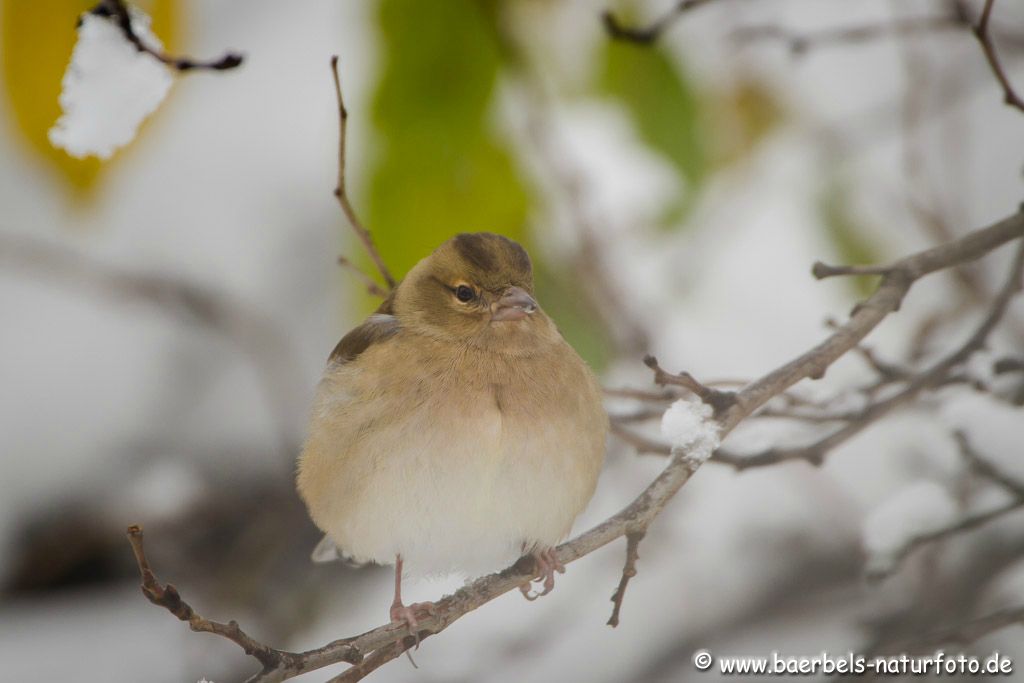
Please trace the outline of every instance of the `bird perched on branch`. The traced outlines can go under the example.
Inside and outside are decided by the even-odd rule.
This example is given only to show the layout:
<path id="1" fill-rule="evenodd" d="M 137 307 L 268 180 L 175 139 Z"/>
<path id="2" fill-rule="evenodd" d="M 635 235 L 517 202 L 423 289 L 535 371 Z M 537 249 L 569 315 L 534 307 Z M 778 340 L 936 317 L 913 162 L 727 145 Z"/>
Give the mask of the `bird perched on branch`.
<path id="1" fill-rule="evenodd" d="M 521 555 L 533 555 L 542 596 L 553 589 L 555 572 L 565 571 L 553 550 L 592 496 L 604 457 L 607 420 L 597 379 L 534 300 L 531 259 L 520 244 L 494 233 L 458 234 L 418 263 L 372 316 L 342 339 L 331 355 L 315 399 L 308 436 L 298 464 L 298 488 L 314 521 L 327 535 L 314 552 L 314 560 L 345 559 L 395 565 L 395 594 L 390 617 L 415 632 L 418 618 L 433 610 L 431 602 L 404 606 L 400 595 L 403 571 L 419 574 L 463 573 L 474 576 L 506 566 Z M 536 597 L 527 582 L 521 589 L 528 600 Z"/>

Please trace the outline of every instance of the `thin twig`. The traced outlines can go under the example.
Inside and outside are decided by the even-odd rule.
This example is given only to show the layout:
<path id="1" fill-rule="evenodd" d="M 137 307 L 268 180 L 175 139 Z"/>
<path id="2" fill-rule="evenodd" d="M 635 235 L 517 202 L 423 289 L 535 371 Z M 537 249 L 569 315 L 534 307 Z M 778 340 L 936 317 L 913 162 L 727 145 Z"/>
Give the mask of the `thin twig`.
<path id="1" fill-rule="evenodd" d="M 389 290 L 394 289 L 396 282 L 388 269 L 375 245 L 371 235 L 359 219 L 351 203 L 348 193 L 346 179 L 346 134 L 348 113 L 344 103 L 338 68 L 338 55 L 333 55 L 330 61 L 338 109 L 339 123 L 338 172 L 337 183 L 334 193 L 350 225 L 363 245 Z"/>
<path id="2" fill-rule="evenodd" d="M 1005 71 L 997 54 L 990 30 L 990 22 L 995 0 L 986 0 L 979 21 L 973 28 L 973 32 L 981 46 L 991 70 L 998 81 L 1004 93 L 1004 103 L 1024 112 L 1024 100 L 1016 92 Z"/>
<path id="3" fill-rule="evenodd" d="M 615 39 L 645 45 L 653 43 L 683 14 L 688 11 L 710 2 L 712 0 L 679 0 L 673 7 L 646 27 L 641 28 L 625 26 L 611 11 L 602 12 L 602 21 L 609 36 Z"/>
<path id="4" fill-rule="evenodd" d="M 647 390 L 630 388 L 614 388 L 604 387 L 603 391 L 605 395 L 618 398 L 625 398 L 651 402 L 671 402 L 678 399 L 679 395 L 674 392 L 668 390 L 659 392 Z"/>
<path id="5" fill-rule="evenodd" d="M 1014 358 L 1008 357 L 997 360 L 993 365 L 992 370 L 994 374 L 1004 374 L 1018 372 L 1024 372 L 1024 358 Z"/>
<path id="6" fill-rule="evenodd" d="M 987 635 L 1012 625 L 1024 623 L 1024 605 L 1003 609 L 953 626 L 949 626 L 923 635 L 915 638 L 906 649 L 913 647 L 932 647 L 945 644 L 969 645 Z"/>
<path id="7" fill-rule="evenodd" d="M 794 56 L 802 56 L 814 48 L 825 46 L 833 46 L 863 43 L 887 36 L 902 36 L 953 29 L 962 29 L 967 25 L 964 18 L 957 14 L 944 16 L 902 17 L 888 22 L 870 23 L 830 28 L 813 32 L 801 33 L 773 24 L 764 24 L 745 26 L 735 29 L 729 36 L 733 42 L 750 43 L 769 40 L 781 41 Z"/>
<path id="8" fill-rule="evenodd" d="M 210 70 L 219 71 L 232 69 L 241 65 L 244 59 L 243 55 L 232 52 L 227 52 L 221 57 L 213 60 L 203 61 L 185 57 L 175 57 L 154 48 L 144 43 L 135 31 L 132 24 L 130 12 L 124 0 L 103 0 L 90 11 L 94 14 L 109 17 L 114 20 L 126 39 L 139 51 L 150 55 L 162 63 L 182 72 L 192 70 Z"/>
<path id="9" fill-rule="evenodd" d="M 1013 477 L 1002 471 L 985 458 L 980 455 L 970 442 L 965 432 L 961 430 L 955 430 L 954 436 L 959 448 L 961 455 L 970 465 L 974 470 L 986 478 L 998 484 L 1018 499 L 1024 500 L 1024 484 Z"/>
<path id="10" fill-rule="evenodd" d="M 990 334 L 1001 320 L 1011 300 L 1020 291 L 1022 271 L 1024 271 L 1024 241 L 1018 248 L 1005 283 L 993 301 L 988 313 L 968 339 L 952 352 L 909 380 L 906 386 L 894 395 L 871 404 L 864 408 L 859 418 L 850 422 L 836 431 L 811 444 L 793 448 L 772 448 L 747 456 L 752 461 L 750 466 L 769 464 L 789 460 L 805 460 L 818 465 L 830 450 L 843 443 L 898 407 L 910 401 L 923 391 L 945 385 L 950 381 L 949 372 L 966 361 L 977 351 L 983 347 Z"/>
<path id="11" fill-rule="evenodd" d="M 384 664 L 393 659 L 404 651 L 408 654 L 408 650 L 401 645 L 399 641 L 395 641 L 380 648 L 357 664 L 327 681 L 327 683 L 354 683 L 361 680 Z M 431 634 L 425 634 L 424 638 Z"/>
<path id="12" fill-rule="evenodd" d="M 883 566 L 868 571 L 867 576 L 868 580 L 875 582 L 883 580 L 896 572 L 906 558 L 918 548 L 935 542 L 982 526 L 1009 513 L 1024 507 L 1024 499 L 1016 498 L 1004 504 L 984 511 L 972 513 L 961 517 L 949 524 L 933 531 L 915 536 L 909 539 L 886 560 Z"/>
<path id="13" fill-rule="evenodd" d="M 873 349 L 860 343 L 852 350 L 860 356 L 868 366 L 876 372 L 880 379 L 884 380 L 883 384 L 887 384 L 908 378 L 913 374 L 911 370 L 901 365 L 882 360 Z M 825 322 L 830 329 L 835 329 L 838 324 L 835 320 L 830 318 Z M 880 385 L 872 385 L 876 388 Z"/>
<path id="14" fill-rule="evenodd" d="M 885 275 L 890 271 L 891 266 L 851 265 L 829 265 L 817 260 L 812 267 L 812 274 L 817 279 L 823 279 L 836 276 Z"/>
<path id="15" fill-rule="evenodd" d="M 184 601 L 175 587 L 170 584 L 162 584 L 155 575 L 146 556 L 143 543 L 143 531 L 140 525 L 128 526 L 127 533 L 142 580 L 141 589 L 146 598 L 151 602 L 166 609 L 181 621 L 187 622 L 193 631 L 212 633 L 223 637 L 237 644 L 247 654 L 252 656 L 262 664 L 264 672 L 273 670 L 286 663 L 293 665 L 298 657 L 295 653 L 274 649 L 257 641 L 244 632 L 234 620 L 230 621 L 226 624 L 209 620 L 196 613 L 190 605 Z M 359 660 L 358 654 L 353 652 L 350 658 L 355 662 Z"/>
<path id="16" fill-rule="evenodd" d="M 682 372 L 678 374 L 669 373 L 660 367 L 656 358 L 652 355 L 646 355 L 642 361 L 655 373 L 654 382 L 660 386 L 680 386 L 692 392 L 705 403 L 713 408 L 716 415 L 732 407 L 736 400 L 736 393 L 731 391 L 723 391 L 712 388 L 701 383 L 688 372 Z"/>
<path id="17" fill-rule="evenodd" d="M 347 269 L 359 278 L 364 284 L 369 294 L 382 298 L 386 298 L 389 294 L 375 282 L 371 276 L 345 256 L 340 255 L 337 260 L 338 264 L 342 267 Z"/>
<path id="18" fill-rule="evenodd" d="M 611 599 L 613 603 L 613 611 L 606 624 L 614 628 L 618 626 L 620 613 L 626 590 L 629 582 L 637 573 L 636 566 L 638 559 L 638 545 L 645 535 L 646 531 L 642 529 L 637 531 L 626 533 L 627 544 L 626 557 L 620 581 Z"/>
<path id="19" fill-rule="evenodd" d="M 639 409 L 631 412 L 625 413 L 609 414 L 610 421 L 621 424 L 644 422 L 656 419 L 660 419 L 664 413 L 664 408 L 660 406 L 653 406 Z"/>

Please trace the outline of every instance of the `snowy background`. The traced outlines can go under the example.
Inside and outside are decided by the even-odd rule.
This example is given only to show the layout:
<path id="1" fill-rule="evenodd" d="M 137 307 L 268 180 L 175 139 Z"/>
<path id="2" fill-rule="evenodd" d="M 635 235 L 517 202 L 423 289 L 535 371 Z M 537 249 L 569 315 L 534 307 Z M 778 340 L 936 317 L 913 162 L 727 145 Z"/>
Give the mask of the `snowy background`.
<path id="1" fill-rule="evenodd" d="M 0 605 L 0 655 L 6 681 L 239 681 L 253 669 L 233 644 L 188 629 L 141 597 L 123 528 L 141 522 L 155 569 L 209 619 L 237 619 L 252 635 L 275 646 L 302 650 L 382 624 L 390 601 L 390 570 L 313 566 L 306 560 L 318 536 L 292 489 L 292 470 L 311 394 L 330 348 L 367 309 L 358 282 L 335 264 L 338 253 L 357 253 L 334 199 L 337 123 L 327 58 L 338 53 L 350 116 L 349 170 L 356 207 L 381 206 L 382 150 L 398 145 L 379 91 L 387 88 L 388 11 L 374 2 L 176 2 L 168 50 L 209 57 L 237 48 L 247 60 L 234 72 L 185 74 L 132 143 L 82 183 L 80 173 L 30 141 L 13 32 L 35 30 L 17 1 L 3 4 L 4 98 L 0 100 Z M 446 231 L 493 229 L 519 234 L 548 271 L 568 271 L 578 248 L 572 205 L 588 217 L 608 275 L 649 341 L 642 350 L 607 341 L 584 350 L 610 387 L 651 387 L 642 352 L 703 379 L 754 378 L 810 347 L 826 333 L 825 319 L 843 317 L 859 295 L 847 281 L 813 281 L 809 264 L 850 260 L 849 241 L 827 225 L 822 196 L 841 196 L 864 249 L 883 261 L 936 242 L 906 198 L 927 206 L 957 235 L 1010 214 L 1021 201 L 1024 115 L 1005 106 L 975 41 L 964 29 L 814 49 L 798 59 L 776 42 L 739 45 L 728 37 L 736 27 L 766 21 L 800 31 L 942 12 L 944 3 L 811 0 L 712 3 L 684 17 L 663 36 L 660 54 L 683 73 L 701 105 L 700 124 L 729 161 L 692 167 L 656 146 L 626 102 L 588 85 L 607 38 L 599 25 L 604 3 L 519 1 L 500 5 L 501 24 L 529 67 L 516 72 L 504 62 L 486 96 L 487 133 L 504 145 L 526 197 L 517 225 L 455 224 L 390 233 L 386 208 L 363 211 L 372 230 L 380 221 L 384 255 L 400 272 Z M 401 659 L 373 674 L 379 681 L 701 681 L 689 658 L 700 647 L 724 655 L 844 653 L 1024 602 L 1024 512 L 914 554 L 884 583 L 867 582 L 865 545 L 882 551 L 904 532 L 1002 501 L 1003 494 L 968 474 L 950 430 L 962 427 L 978 451 L 1024 482 L 1024 411 L 963 386 L 943 390 L 833 451 L 821 469 L 799 462 L 738 473 L 712 462 L 704 466 L 648 532 L 617 630 L 606 626 L 625 544 L 614 544 L 572 564 L 551 595 L 531 604 L 512 593 L 465 617 L 417 651 L 418 671 Z M 598 493 L 575 527 L 581 531 L 620 509 L 658 473 L 664 462 L 612 439 Z M 945 274 L 917 284 L 900 312 L 868 339 L 884 358 L 903 359 L 921 322 L 956 298 L 956 283 Z M 816 432 L 800 424 L 758 421 L 740 429 L 725 442 L 736 451 L 803 442 Z M 1023 86 L 1024 10 L 997 2 L 1008 72 Z M 822 397 L 871 378 L 866 365 L 851 356 L 803 392 Z M 1023 348 L 1024 304 L 1019 299 L 978 366 Z M 968 646 L 980 656 L 998 650 L 1024 660 L 1019 624 Z M 747 105 L 732 105 L 754 92 L 755 115 L 770 120 L 742 150 L 729 150 Z M 981 308 L 931 337 L 928 359 L 962 341 Z M 544 152 L 573 169 L 579 195 L 567 202 L 551 179 Z M 456 577 L 409 583 L 406 600 L 432 599 L 461 584 Z M 554 314 L 578 347 L 616 334 Z M 994 292 L 1009 256 L 1004 249 L 975 271 Z M 530 116 L 542 116 L 547 133 L 541 150 L 530 140 Z M 70 1 L 50 18 L 72 26 L 81 7 Z M 443 97 L 458 69 L 424 90 Z M 671 3 L 634 6 L 637 21 Z M 914 97 L 926 112 L 907 133 Z M 625 411 L 636 405 L 616 398 L 609 410 Z M 542 109 L 531 86 L 549 91 Z M 562 310 L 585 306 L 570 297 Z"/>

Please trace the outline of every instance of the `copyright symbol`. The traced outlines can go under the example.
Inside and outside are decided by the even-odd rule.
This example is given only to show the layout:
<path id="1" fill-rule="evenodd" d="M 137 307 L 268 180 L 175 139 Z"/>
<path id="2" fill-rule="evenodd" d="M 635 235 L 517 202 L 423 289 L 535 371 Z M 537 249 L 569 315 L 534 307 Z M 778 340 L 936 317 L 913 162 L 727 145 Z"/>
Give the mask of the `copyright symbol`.
<path id="1" fill-rule="evenodd" d="M 714 659 L 709 651 L 701 649 L 694 653 L 693 658 L 693 662 L 696 668 L 701 671 L 706 671 L 711 668 Z"/>

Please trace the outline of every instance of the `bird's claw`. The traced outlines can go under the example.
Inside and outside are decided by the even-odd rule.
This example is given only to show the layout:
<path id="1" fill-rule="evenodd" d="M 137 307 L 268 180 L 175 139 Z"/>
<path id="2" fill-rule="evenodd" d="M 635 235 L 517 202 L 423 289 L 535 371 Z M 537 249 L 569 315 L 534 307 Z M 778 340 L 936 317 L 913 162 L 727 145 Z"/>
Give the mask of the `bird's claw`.
<path id="1" fill-rule="evenodd" d="M 543 590 L 538 593 L 531 590 L 531 582 L 524 583 L 519 588 L 521 593 L 529 602 L 548 594 L 555 588 L 555 572 L 564 574 L 566 570 L 565 566 L 558 558 L 553 548 L 546 548 L 542 550 L 535 550 L 532 554 L 536 564 L 537 571 L 532 581 L 543 582 Z"/>
<path id="2" fill-rule="evenodd" d="M 420 643 L 418 618 L 426 618 L 436 613 L 436 605 L 432 602 L 412 603 L 407 606 L 400 603 L 392 604 L 390 611 L 390 618 L 393 625 L 403 625 L 415 639 L 414 649 L 418 649 Z"/>

